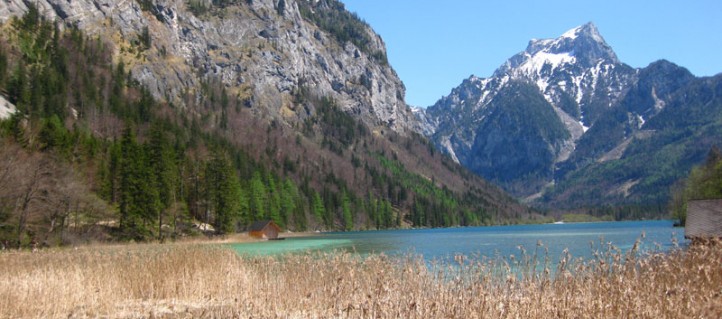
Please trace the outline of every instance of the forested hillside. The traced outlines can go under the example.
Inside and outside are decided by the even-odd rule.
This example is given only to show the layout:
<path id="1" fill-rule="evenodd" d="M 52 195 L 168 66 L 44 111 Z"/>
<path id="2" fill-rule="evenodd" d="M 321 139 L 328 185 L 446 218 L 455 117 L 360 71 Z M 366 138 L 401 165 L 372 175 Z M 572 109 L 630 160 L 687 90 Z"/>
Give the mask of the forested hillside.
<path id="1" fill-rule="evenodd" d="M 255 220 L 272 219 L 286 230 L 343 230 L 400 227 L 429 227 L 519 222 L 534 216 L 527 208 L 441 155 L 419 135 L 374 130 L 342 110 L 337 101 L 301 84 L 293 93 L 292 108 L 312 110 L 302 122 L 293 124 L 258 115 L 258 100 L 252 108 L 246 99 L 228 92 L 227 87 L 213 77 L 205 79 L 194 94 L 188 93 L 183 107 L 155 99 L 148 88 L 135 80 L 112 41 L 86 35 L 75 27 L 47 20 L 32 5 L 26 15 L 3 24 L 0 36 L 0 94 L 18 109 L 2 123 L 2 148 L 0 155 L 0 238 L 8 246 L 41 243 L 51 245 L 96 240 L 171 238 L 197 233 L 208 223 L 217 235 L 242 231 Z M 142 60 L 153 40 L 141 34 L 125 51 Z"/>
<path id="2" fill-rule="evenodd" d="M 674 185 L 685 178 L 693 167 L 704 162 L 709 150 L 720 146 L 722 139 L 722 101 L 719 96 L 722 89 L 722 77 L 687 79 L 683 85 L 668 93 L 660 89 L 655 92 L 668 94 L 666 105 L 656 116 L 650 118 L 638 128 L 630 129 L 610 121 L 600 122 L 597 128 L 589 131 L 590 137 L 606 136 L 609 141 L 616 135 L 610 132 L 621 132 L 627 135 L 627 141 L 606 153 L 599 152 L 598 159 L 577 160 L 581 165 L 575 171 L 565 172 L 554 187 L 549 188 L 543 198 L 545 205 L 559 207 L 599 207 L 598 213 L 613 213 L 620 218 L 645 218 L 655 214 L 665 216 L 669 211 L 668 206 Z M 646 84 L 641 80 L 627 95 L 624 103 L 641 107 L 655 102 L 634 102 L 640 100 L 639 87 Z M 627 112 L 622 110 L 627 106 L 623 105 L 609 110 L 605 117 L 627 119 Z M 610 203 L 625 208 L 613 210 Z M 679 81 L 684 77 L 673 77 L 669 81 Z M 656 68 L 654 64 L 647 69 Z"/>

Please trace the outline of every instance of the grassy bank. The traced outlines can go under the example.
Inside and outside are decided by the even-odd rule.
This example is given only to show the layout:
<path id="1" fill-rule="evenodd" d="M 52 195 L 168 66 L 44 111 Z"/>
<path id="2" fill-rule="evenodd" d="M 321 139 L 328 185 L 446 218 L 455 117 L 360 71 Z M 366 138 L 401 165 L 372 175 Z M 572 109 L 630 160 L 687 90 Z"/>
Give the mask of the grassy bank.
<path id="1" fill-rule="evenodd" d="M 458 257 L 455 265 L 437 265 L 438 270 L 429 270 L 422 259 L 414 257 L 398 259 L 376 256 L 361 260 L 353 255 L 341 253 L 320 255 L 286 256 L 283 261 L 273 258 L 244 259 L 219 245 L 184 244 L 87 247 L 75 249 L 0 253 L 0 306 L 2 318 L 81 318 L 94 317 L 127 318 L 150 317 L 183 318 L 253 317 L 314 318 L 342 317 L 429 318 L 455 317 L 462 318 L 717 318 L 722 311 L 722 250 L 721 246 L 695 247 L 665 255 L 653 255 L 642 258 L 620 253 L 611 246 L 600 251 L 595 260 L 583 263 L 567 257 L 552 269 L 533 271 L 537 259 L 543 267 L 543 257 L 536 259 L 532 256 L 501 260 L 475 260 Z"/>

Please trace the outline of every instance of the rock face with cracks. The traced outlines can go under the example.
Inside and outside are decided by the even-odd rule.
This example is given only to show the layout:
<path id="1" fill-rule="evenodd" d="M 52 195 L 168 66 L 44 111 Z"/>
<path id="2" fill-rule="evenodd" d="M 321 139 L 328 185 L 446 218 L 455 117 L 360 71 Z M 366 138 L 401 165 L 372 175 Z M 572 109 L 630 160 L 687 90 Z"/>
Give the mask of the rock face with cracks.
<path id="1" fill-rule="evenodd" d="M 193 95 L 204 82 L 220 81 L 230 93 L 242 100 L 260 116 L 289 123 L 300 121 L 314 112 L 313 107 L 293 103 L 294 94 L 304 89 L 315 95 L 334 98 L 340 107 L 374 129 L 388 129 L 404 134 L 418 130 L 418 122 L 404 101 L 405 87 L 395 72 L 385 61 L 385 43 L 366 23 L 359 31 L 368 40 L 361 49 L 351 41 L 343 41 L 302 16 L 302 6 L 316 10 L 339 10 L 338 3 L 333 7 L 326 1 L 288 0 L 280 2 L 273 0 L 233 1 L 221 6 L 200 0 L 196 3 L 210 8 L 203 12 L 193 11 L 189 0 L 156 0 L 142 6 L 141 1 L 125 0 L 40 0 L 32 2 L 46 19 L 57 21 L 60 27 L 76 26 L 91 36 L 115 42 L 116 62 L 122 61 L 135 79 L 146 85 L 156 98 L 182 106 L 188 95 Z M 22 15 L 28 10 L 28 1 L 11 0 L 0 2 L 0 22 Z M 145 34 L 150 35 L 149 47 L 144 47 L 138 41 Z"/>

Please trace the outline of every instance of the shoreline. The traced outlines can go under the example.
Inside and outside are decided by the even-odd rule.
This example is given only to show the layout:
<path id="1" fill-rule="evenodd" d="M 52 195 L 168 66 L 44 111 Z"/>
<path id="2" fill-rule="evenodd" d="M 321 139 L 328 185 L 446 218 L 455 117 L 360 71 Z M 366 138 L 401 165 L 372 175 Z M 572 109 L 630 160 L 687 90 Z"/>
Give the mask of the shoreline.
<path id="1" fill-rule="evenodd" d="M 172 243 L 186 243 L 209 244 L 226 244 L 247 243 L 251 243 L 268 241 L 268 239 L 260 239 L 249 236 L 248 232 L 244 232 L 221 236 L 201 236 L 173 241 Z M 279 234 L 279 238 L 296 238 L 305 237 L 322 236 L 324 233 L 306 232 L 284 232 Z"/>
<path id="2" fill-rule="evenodd" d="M 157 246 L 161 247 L 166 246 L 201 245 L 233 244 L 256 243 L 268 241 L 267 239 L 261 239 L 250 237 L 247 232 L 243 232 L 223 236 L 215 235 L 211 236 L 203 235 L 182 237 L 173 239 L 141 241 L 142 242 L 128 241 L 102 242 L 94 241 L 61 246 L 44 247 L 36 249 L 1 249 L 0 254 L 7 253 L 27 253 L 60 251 L 79 250 L 85 250 L 95 248 L 126 248 L 150 246 Z M 307 232 L 285 232 L 280 234 L 278 238 L 295 238 L 319 236 L 323 236 L 323 233 Z"/>
<path id="3" fill-rule="evenodd" d="M 621 252 L 609 251 L 603 260 L 611 262 L 590 264 L 568 259 L 556 265 L 557 271 L 553 273 L 537 267 L 541 260 L 509 262 L 457 259 L 438 266 L 448 270 L 441 272 L 429 271 L 421 258 L 390 259 L 381 255 L 362 260 L 347 252 L 328 254 L 319 258 L 295 255 L 281 262 L 273 258 L 242 258 L 230 250 L 212 249 L 202 245 L 156 245 L 127 245 L 105 251 L 86 249 L 32 253 L 0 254 L 0 317 L 16 318 L 129 318 L 146 317 L 179 318 L 199 317 L 208 318 L 244 317 L 391 318 L 405 317 L 528 318 L 569 317 L 582 318 L 655 317 L 666 318 L 713 317 L 722 310 L 722 303 L 717 297 L 722 274 L 718 261 L 722 256 L 720 245 L 697 246 L 671 254 L 657 254 L 644 259 L 629 258 Z"/>
<path id="4" fill-rule="evenodd" d="M 142 242 L 128 241 L 112 241 L 106 242 L 98 241 L 84 242 L 62 246 L 44 247 L 37 249 L 41 251 L 50 250 L 76 249 L 86 247 L 138 246 L 159 244 L 164 245 L 205 244 L 232 244 L 255 243 L 267 241 L 267 239 L 261 239 L 250 237 L 247 232 L 224 235 L 200 235 L 179 237 L 175 239 L 168 238 L 162 241 L 156 239 Z M 485 228 L 508 227 L 539 225 L 554 225 L 558 226 L 569 225 L 597 224 L 606 223 L 625 223 L 661 221 L 673 223 L 675 220 L 667 219 L 658 219 L 656 220 L 636 220 L 614 221 L 590 221 L 580 222 L 568 221 L 550 223 L 530 224 L 493 225 L 485 226 L 463 226 L 432 228 L 405 228 L 376 230 L 378 229 L 359 230 L 351 231 L 351 233 L 366 232 L 408 231 L 450 229 L 467 228 Z M 325 231 L 321 232 L 313 231 L 292 232 L 286 231 L 279 234 L 279 238 L 289 238 L 322 237 L 330 234 L 346 232 Z M 15 248 L 0 250 L 0 252 L 19 251 Z M 29 251 L 29 249 L 21 249 L 20 251 Z"/>

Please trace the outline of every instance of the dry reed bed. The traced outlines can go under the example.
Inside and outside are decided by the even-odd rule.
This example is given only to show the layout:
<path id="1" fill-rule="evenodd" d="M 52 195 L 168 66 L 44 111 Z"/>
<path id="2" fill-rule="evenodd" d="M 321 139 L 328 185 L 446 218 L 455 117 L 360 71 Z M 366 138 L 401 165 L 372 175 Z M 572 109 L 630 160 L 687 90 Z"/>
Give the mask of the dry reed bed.
<path id="1" fill-rule="evenodd" d="M 241 258 L 230 250 L 207 245 L 184 244 L 180 245 L 137 245 L 41 251 L 37 253 L 19 252 L 0 253 L 0 315 L 10 318 L 146 318 L 225 318 L 234 317 L 273 318 L 646 318 L 720 318 L 722 314 L 722 245 L 692 247 L 684 251 L 638 257 L 633 253 L 624 254 L 611 246 L 597 253 L 594 260 L 583 262 L 566 256 L 551 270 L 537 255 L 491 260 L 457 257 L 454 264 L 440 264 L 430 267 L 419 257 L 394 258 L 374 256 L 363 259 L 348 253 L 255 258 Z"/>

